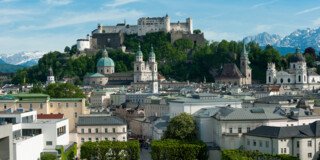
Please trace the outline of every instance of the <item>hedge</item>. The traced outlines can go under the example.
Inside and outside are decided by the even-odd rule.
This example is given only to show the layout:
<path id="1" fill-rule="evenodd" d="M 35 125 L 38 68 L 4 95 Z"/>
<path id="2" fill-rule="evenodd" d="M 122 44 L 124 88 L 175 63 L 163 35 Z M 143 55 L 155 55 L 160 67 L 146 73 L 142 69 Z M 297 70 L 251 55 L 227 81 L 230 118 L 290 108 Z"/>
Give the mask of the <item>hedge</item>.
<path id="1" fill-rule="evenodd" d="M 86 142 L 81 145 L 81 151 L 80 155 L 81 159 L 105 159 L 126 160 L 139 160 L 140 158 L 140 146 L 138 141 L 134 140 L 125 142 L 113 141 L 108 141 L 90 142 Z"/>
<path id="2" fill-rule="evenodd" d="M 167 139 L 163 140 L 153 140 L 151 143 L 151 156 L 153 160 L 164 160 L 162 159 L 171 160 L 193 160 L 197 159 L 200 160 L 204 160 L 208 159 L 208 155 L 207 148 L 206 144 L 200 141 L 187 142 L 179 140 Z"/>
<path id="3" fill-rule="evenodd" d="M 222 160 L 257 160 L 255 159 L 264 160 L 299 160 L 299 158 L 298 157 L 294 157 L 290 155 L 281 154 L 279 155 L 265 154 L 257 151 L 253 151 L 235 150 L 223 150 L 222 153 Z"/>

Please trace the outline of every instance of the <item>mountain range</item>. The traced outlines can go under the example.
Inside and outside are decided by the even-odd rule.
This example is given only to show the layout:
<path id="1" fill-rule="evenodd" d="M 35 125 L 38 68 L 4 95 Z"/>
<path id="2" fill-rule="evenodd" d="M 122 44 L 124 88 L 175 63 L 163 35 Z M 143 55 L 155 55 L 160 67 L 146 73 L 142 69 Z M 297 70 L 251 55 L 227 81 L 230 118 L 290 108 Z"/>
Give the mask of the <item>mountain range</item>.
<path id="1" fill-rule="evenodd" d="M 21 52 L 13 54 L 0 54 L 0 72 L 8 73 L 9 72 L 15 72 L 20 69 L 28 67 L 30 67 L 37 64 L 39 59 L 47 52 L 38 51 L 34 51 L 32 52 Z"/>
<path id="2" fill-rule="evenodd" d="M 252 36 L 245 37 L 243 40 L 247 43 L 253 41 L 259 43 L 260 46 L 265 46 L 269 44 L 275 47 L 283 54 L 289 53 L 292 52 L 298 47 L 303 51 L 305 48 L 309 47 L 313 47 L 315 50 L 320 51 L 320 26 L 319 28 L 313 29 L 308 28 L 306 29 L 299 29 L 286 36 L 282 37 L 280 35 L 274 34 L 270 34 L 266 32 L 260 33 L 256 35 Z"/>

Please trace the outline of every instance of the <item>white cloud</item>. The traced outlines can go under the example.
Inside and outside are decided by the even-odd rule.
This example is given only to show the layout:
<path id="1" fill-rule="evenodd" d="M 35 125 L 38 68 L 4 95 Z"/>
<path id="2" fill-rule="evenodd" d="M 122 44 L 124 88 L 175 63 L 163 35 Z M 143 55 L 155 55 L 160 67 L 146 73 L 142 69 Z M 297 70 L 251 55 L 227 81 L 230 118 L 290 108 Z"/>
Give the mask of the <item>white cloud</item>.
<path id="1" fill-rule="evenodd" d="M 16 15 L 24 15 L 28 14 L 28 15 L 33 13 L 33 11 L 29 10 L 13 9 L 0 9 L 0 14 L 1 16 Z"/>
<path id="2" fill-rule="evenodd" d="M 318 7 L 315 7 L 303 10 L 296 13 L 295 15 L 299 15 L 311 12 L 318 10 L 320 10 L 320 6 L 316 6 Z"/>
<path id="3" fill-rule="evenodd" d="M 319 27 L 320 25 L 320 18 L 317 19 L 316 18 L 313 22 L 313 24 L 315 27 Z"/>
<path id="4" fill-rule="evenodd" d="M 46 3 L 50 5 L 65 5 L 69 4 L 74 0 L 45 0 Z"/>
<path id="5" fill-rule="evenodd" d="M 235 33 L 225 32 L 217 32 L 210 30 L 203 30 L 204 35 L 206 39 L 210 41 L 212 40 L 216 41 L 227 40 L 242 40 L 243 36 L 241 36 Z"/>
<path id="6" fill-rule="evenodd" d="M 109 3 L 104 6 L 108 7 L 117 7 L 131 3 L 140 1 L 142 0 L 115 0 L 111 3 Z"/>
<path id="7" fill-rule="evenodd" d="M 268 1 L 270 0 L 265 0 L 265 2 L 260 3 L 256 4 L 251 7 L 252 9 L 264 6 L 272 4 L 280 0 L 274 0 Z"/>
<path id="8" fill-rule="evenodd" d="M 175 12 L 175 15 L 179 17 L 185 17 L 187 15 L 185 13 L 179 12 Z"/>
<path id="9" fill-rule="evenodd" d="M 17 1 L 15 0 L 0 0 L 0 3 L 7 3 Z"/>
<path id="10" fill-rule="evenodd" d="M 271 25 L 259 24 L 255 26 L 253 30 L 254 32 L 258 33 L 270 31 L 272 29 L 273 25 Z"/>
<path id="11" fill-rule="evenodd" d="M 62 18 L 57 18 L 49 21 L 51 22 L 37 26 L 30 25 L 32 26 L 20 26 L 19 29 L 22 30 L 37 30 L 50 29 L 67 26 L 71 26 L 91 22 L 95 22 L 95 23 L 103 21 L 114 20 L 131 19 L 135 19 L 143 15 L 143 13 L 135 10 L 129 10 L 131 11 L 114 9 L 113 10 L 109 10 L 97 12 L 84 13 L 84 14 L 75 13 L 66 15 L 58 16 Z"/>

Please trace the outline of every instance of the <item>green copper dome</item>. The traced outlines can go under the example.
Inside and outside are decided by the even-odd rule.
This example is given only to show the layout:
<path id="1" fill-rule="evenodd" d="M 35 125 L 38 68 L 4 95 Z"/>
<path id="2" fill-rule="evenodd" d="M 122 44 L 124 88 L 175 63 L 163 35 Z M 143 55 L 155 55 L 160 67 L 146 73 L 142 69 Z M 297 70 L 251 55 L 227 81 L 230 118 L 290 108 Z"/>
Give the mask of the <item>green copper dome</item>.
<path id="1" fill-rule="evenodd" d="M 141 50 L 141 46 L 139 44 L 138 49 L 137 53 L 136 51 L 136 56 L 143 56 L 143 54 Z"/>
<path id="2" fill-rule="evenodd" d="M 108 56 L 108 51 L 107 53 L 106 48 L 103 52 L 103 57 L 99 59 L 98 64 L 97 62 L 97 67 L 113 67 L 115 66 L 114 61 L 110 58 Z"/>
<path id="3" fill-rule="evenodd" d="M 153 57 L 154 59 L 155 55 L 154 50 L 152 45 L 151 47 L 151 52 L 149 53 L 149 57 Z"/>

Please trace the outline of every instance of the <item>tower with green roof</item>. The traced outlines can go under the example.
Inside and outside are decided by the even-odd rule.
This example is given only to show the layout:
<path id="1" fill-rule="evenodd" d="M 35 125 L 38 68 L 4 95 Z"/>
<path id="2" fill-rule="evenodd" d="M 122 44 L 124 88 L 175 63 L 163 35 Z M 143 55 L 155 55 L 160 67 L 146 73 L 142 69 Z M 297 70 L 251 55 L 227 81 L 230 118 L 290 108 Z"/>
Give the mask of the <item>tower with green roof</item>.
<path id="1" fill-rule="evenodd" d="M 112 59 L 108 57 L 108 53 L 106 49 L 104 49 L 103 53 L 102 58 L 99 59 L 97 63 L 97 72 L 104 75 L 110 74 L 114 73 L 114 69 L 115 65 L 113 60 Z"/>

